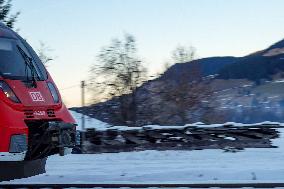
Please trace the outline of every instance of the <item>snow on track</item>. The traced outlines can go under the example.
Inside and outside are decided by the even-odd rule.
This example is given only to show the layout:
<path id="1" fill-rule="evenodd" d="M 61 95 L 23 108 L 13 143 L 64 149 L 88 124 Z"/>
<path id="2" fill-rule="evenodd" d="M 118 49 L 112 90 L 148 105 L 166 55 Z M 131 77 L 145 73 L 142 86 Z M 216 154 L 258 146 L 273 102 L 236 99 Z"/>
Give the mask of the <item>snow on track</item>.
<path id="1" fill-rule="evenodd" d="M 183 126 L 170 126 L 150 125 L 146 125 L 141 127 L 137 127 L 117 126 L 113 126 L 107 123 L 103 122 L 99 120 L 85 115 L 85 128 L 95 128 L 96 130 L 100 130 L 102 131 L 107 129 L 124 130 L 130 130 L 151 129 L 183 129 L 187 127 L 211 128 L 218 127 L 223 127 L 224 125 L 228 126 L 241 127 L 249 127 L 257 125 L 258 126 L 267 126 L 276 127 L 274 126 L 284 127 L 284 123 L 275 122 L 267 121 L 259 123 L 249 124 L 237 123 L 233 122 L 229 122 L 221 124 L 213 124 L 207 125 L 201 122 L 198 122 L 190 124 L 186 124 Z M 82 130 L 81 122 L 82 114 L 74 111 L 69 110 L 69 111 L 72 115 L 76 121 L 78 125 L 76 129 L 78 130 Z"/>

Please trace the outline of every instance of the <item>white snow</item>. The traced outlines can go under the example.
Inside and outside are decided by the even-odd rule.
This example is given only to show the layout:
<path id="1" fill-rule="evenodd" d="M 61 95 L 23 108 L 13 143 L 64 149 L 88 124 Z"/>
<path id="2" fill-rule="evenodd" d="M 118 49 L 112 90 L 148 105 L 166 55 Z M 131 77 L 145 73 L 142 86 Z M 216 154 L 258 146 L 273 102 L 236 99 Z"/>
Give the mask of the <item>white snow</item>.
<path id="1" fill-rule="evenodd" d="M 235 138 L 231 137 L 226 137 L 223 139 L 232 140 L 232 141 L 237 140 Z"/>
<path id="2" fill-rule="evenodd" d="M 282 80 L 277 80 L 273 82 L 275 83 L 283 83 L 284 82 L 283 78 Z"/>
<path id="3" fill-rule="evenodd" d="M 48 158 L 47 165 L 47 173 L 29 178 L 15 180 L 8 182 L 3 182 L 0 184 L 11 183 L 102 183 L 199 183 L 218 182 L 222 183 L 231 182 L 235 183 L 246 182 L 284 182 L 284 128 L 278 128 L 280 134 L 280 138 L 273 140 L 273 144 L 279 148 L 249 149 L 233 153 L 220 150 L 173 151 L 148 151 L 98 154 L 72 154 L 62 157 L 55 155 Z M 87 128 L 107 129 L 110 125 L 89 117 L 86 121 Z M 197 123 L 193 124 L 188 124 L 182 127 L 183 128 L 188 126 L 203 127 L 221 126 L 221 124 L 209 125 L 202 123 Z M 253 125 L 247 124 L 229 122 L 225 124 L 243 127 Z M 81 114 L 70 111 L 80 125 Z M 143 127 L 143 129 L 159 129 L 163 126 L 153 125 Z M 283 125 L 276 122 L 264 122 L 259 125 Z M 113 129 L 125 130 L 130 128 L 123 126 L 111 127 Z M 168 126 L 164 128 L 181 128 L 177 126 Z M 235 140 L 231 137 L 227 137 L 228 140 Z M 131 128 L 134 129 L 142 129 L 140 128 Z"/>
<path id="4" fill-rule="evenodd" d="M 85 129 L 90 128 L 95 128 L 99 130 L 102 130 L 107 128 L 111 126 L 111 125 L 108 124 L 99 120 L 95 119 L 85 115 Z M 76 129 L 78 130 L 82 130 L 82 121 L 81 123 L 82 118 L 82 114 L 80 113 L 78 113 L 74 111 L 69 110 L 69 111 L 73 117 L 76 121 L 78 125 Z"/>
<path id="5" fill-rule="evenodd" d="M 187 125 L 183 126 L 167 126 L 153 125 L 146 125 L 148 126 L 143 126 L 143 129 L 185 129 L 183 128 L 187 127 Z"/>
<path id="6" fill-rule="evenodd" d="M 273 144 L 280 148 L 248 149 L 234 153 L 217 150 L 187 151 L 149 151 L 99 154 L 68 155 L 63 157 L 53 156 L 48 159 L 47 166 L 47 173 L 40 175 L 24 179 L 20 179 L 3 183 L 188 183 L 221 182 L 232 182 L 236 183 L 243 182 L 283 182 L 284 178 L 284 163 L 283 159 L 284 155 L 284 129 L 278 129 L 281 133 L 281 137 L 273 141 Z"/>
<path id="7" fill-rule="evenodd" d="M 140 130 L 143 128 L 141 127 L 134 127 L 120 126 L 112 126 L 114 127 L 110 127 L 107 129 L 121 130 L 119 131 L 132 130 Z"/>
<path id="8" fill-rule="evenodd" d="M 248 85 L 244 85 L 241 87 L 250 87 L 254 85 L 251 84 L 246 84 Z"/>
<path id="9" fill-rule="evenodd" d="M 252 124 L 247 124 L 231 122 L 227 122 L 223 124 L 214 124 L 206 125 L 205 123 L 199 122 L 194 123 L 190 124 L 186 124 L 183 126 L 170 126 L 150 125 L 146 125 L 141 127 L 137 127 L 117 126 L 113 126 L 111 125 L 96 119 L 92 118 L 88 116 L 85 116 L 85 128 L 94 128 L 101 131 L 108 129 L 121 130 L 121 131 L 130 130 L 138 130 L 143 129 L 147 130 L 152 129 L 183 129 L 189 127 L 209 128 L 216 127 L 221 127 L 225 125 L 229 126 L 242 127 L 247 127 L 256 125 L 261 126 L 265 126 L 269 125 L 274 126 L 284 126 L 284 124 L 277 122 L 266 121 L 264 122 Z M 76 121 L 78 125 L 77 130 L 82 130 L 81 123 L 82 114 L 72 111 L 70 111 L 70 112 Z"/>

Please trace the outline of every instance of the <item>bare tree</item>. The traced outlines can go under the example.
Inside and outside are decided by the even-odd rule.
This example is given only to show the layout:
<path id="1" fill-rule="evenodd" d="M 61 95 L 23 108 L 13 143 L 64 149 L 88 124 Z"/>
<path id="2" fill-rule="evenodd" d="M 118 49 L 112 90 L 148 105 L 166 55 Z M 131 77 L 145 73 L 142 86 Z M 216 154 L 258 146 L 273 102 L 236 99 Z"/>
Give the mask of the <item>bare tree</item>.
<path id="1" fill-rule="evenodd" d="M 213 96 L 213 91 L 210 85 L 210 80 L 203 78 L 202 68 L 199 62 L 194 60 L 196 52 L 195 48 L 192 47 L 188 48 L 180 46 L 173 51 L 173 59 L 175 62 L 182 63 L 189 62 L 185 67 L 185 65 L 180 68 L 177 77 L 168 79 L 166 78 L 164 79 L 166 80 L 159 85 L 163 86 L 159 92 L 162 102 L 167 102 L 171 107 L 172 111 L 167 111 L 167 114 L 171 115 L 171 117 L 176 117 L 175 122 L 180 124 L 189 123 L 197 121 L 202 121 L 208 123 L 222 122 L 223 118 L 217 113 L 215 106 Z"/>
<path id="2" fill-rule="evenodd" d="M 196 50 L 195 48 L 191 46 L 188 47 L 184 46 L 180 46 L 180 45 L 176 47 L 172 53 L 172 58 L 175 64 L 176 63 L 182 63 L 189 62 L 195 59 L 196 54 Z"/>
<path id="3" fill-rule="evenodd" d="M 38 55 L 43 64 L 45 64 L 46 67 L 47 65 L 50 61 L 54 60 L 54 57 L 51 56 L 50 53 L 52 50 L 51 48 L 41 41 L 40 44 L 40 46 L 38 50 Z"/>
<path id="4" fill-rule="evenodd" d="M 191 63 L 194 64 L 189 72 L 180 72 L 179 77 L 176 81 L 165 81 L 161 85 L 163 86 L 159 92 L 163 103 L 167 103 L 169 108 L 163 107 L 168 109 L 165 115 L 167 114 L 174 118 L 175 124 L 180 124 L 191 123 L 199 121 L 206 123 L 218 123 L 223 122 L 224 116 L 217 111 L 216 107 L 216 103 L 213 98 L 213 94 L 214 92 L 211 87 L 210 82 L 204 79 L 201 74 L 198 63 Z"/>
<path id="5" fill-rule="evenodd" d="M 91 78 L 90 76 L 91 84 L 90 88 L 93 92 L 95 98 L 105 99 L 118 98 L 120 103 L 120 110 L 119 112 L 120 116 L 120 120 L 124 123 L 128 125 L 135 125 L 136 119 L 137 104 L 136 103 L 136 92 L 137 88 L 145 81 L 146 77 L 146 69 L 137 55 L 136 41 L 133 35 L 125 34 L 124 39 L 114 39 L 109 46 L 103 47 L 98 55 L 98 64 L 94 64 L 91 69 Z"/>
<path id="6" fill-rule="evenodd" d="M 175 109 L 175 114 L 180 117 L 180 122 L 185 123 L 188 121 L 187 116 L 187 110 L 190 108 L 197 107 L 200 103 L 204 92 L 205 92 L 199 84 L 202 78 L 200 67 L 198 63 L 191 63 L 191 68 L 188 72 L 188 70 L 180 70 L 179 77 L 174 81 L 165 81 L 167 82 L 165 90 L 162 94 L 162 99 L 163 97 L 164 101 L 168 101 L 174 103 Z"/>
<path id="7" fill-rule="evenodd" d="M 13 1 L 9 0 L 0 0 L 0 21 L 7 25 L 8 27 L 13 28 L 15 23 L 16 22 L 18 17 L 20 13 L 21 12 L 17 12 L 14 14 L 10 14 L 11 9 L 12 5 L 11 2 Z"/>

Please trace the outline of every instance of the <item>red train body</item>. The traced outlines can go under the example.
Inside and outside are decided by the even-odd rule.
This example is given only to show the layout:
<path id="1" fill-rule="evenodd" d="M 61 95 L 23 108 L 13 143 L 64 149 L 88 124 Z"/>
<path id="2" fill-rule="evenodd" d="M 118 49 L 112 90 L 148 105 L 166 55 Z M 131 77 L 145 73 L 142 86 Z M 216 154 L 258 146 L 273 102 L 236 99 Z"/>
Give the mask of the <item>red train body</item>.
<path id="1" fill-rule="evenodd" d="M 34 51 L 25 40 L 16 33 L 2 24 L 0 24 L 0 161 L 20 161 L 44 158 L 50 155 L 58 153 L 62 155 L 75 144 L 75 121 L 70 114 L 65 106 L 62 102 L 59 92 L 55 84 L 50 75 Z"/>

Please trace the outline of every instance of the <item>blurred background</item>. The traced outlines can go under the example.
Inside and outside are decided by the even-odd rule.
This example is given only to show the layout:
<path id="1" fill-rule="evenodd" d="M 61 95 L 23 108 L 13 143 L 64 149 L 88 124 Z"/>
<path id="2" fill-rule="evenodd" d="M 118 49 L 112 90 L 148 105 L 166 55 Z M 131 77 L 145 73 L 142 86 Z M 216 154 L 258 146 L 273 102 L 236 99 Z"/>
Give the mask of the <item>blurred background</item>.
<path id="1" fill-rule="evenodd" d="M 59 1 L 51 0 L 32 0 L 26 1 L 15 0 L 11 1 L 1 1 L 2 6 L 9 4 L 10 15 L 20 12 L 16 19 L 13 27 L 32 45 L 46 64 L 62 95 L 64 101 L 68 107 L 74 110 L 113 124 L 141 125 L 150 124 L 181 124 L 199 121 L 214 123 L 229 121 L 248 122 L 254 122 L 266 120 L 277 121 L 282 121 L 284 101 L 282 90 L 283 67 L 282 62 L 284 27 L 282 23 L 284 16 L 282 9 L 284 2 L 280 0 L 267 1 L 261 0 L 241 1 L 212 0 L 191 1 L 183 0 L 158 0 L 154 1 L 110 0 L 102 1 L 84 0 L 83 2 L 75 0 L 63 0 Z M 87 107 L 81 108 L 81 81 L 85 81 L 86 87 L 86 103 Z"/>

